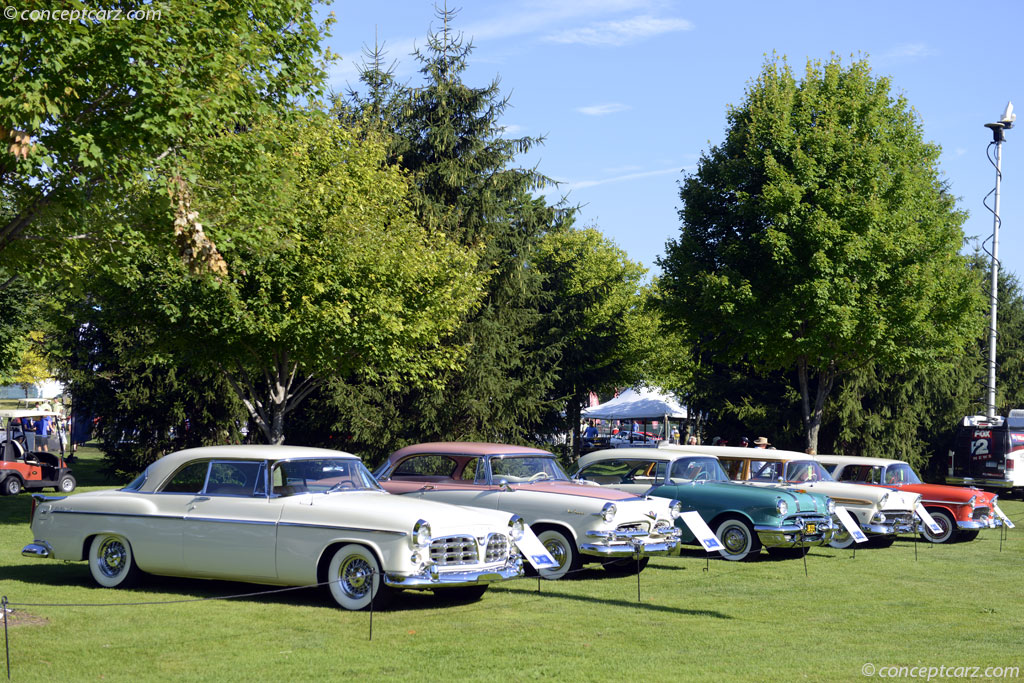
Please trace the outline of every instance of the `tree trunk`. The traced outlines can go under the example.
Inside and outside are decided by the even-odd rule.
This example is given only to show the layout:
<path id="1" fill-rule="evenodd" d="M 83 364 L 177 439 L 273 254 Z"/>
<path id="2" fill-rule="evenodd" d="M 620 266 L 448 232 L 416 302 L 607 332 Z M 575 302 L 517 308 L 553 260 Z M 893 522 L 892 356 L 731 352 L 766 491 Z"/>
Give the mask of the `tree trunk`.
<path id="1" fill-rule="evenodd" d="M 568 402 L 566 408 L 567 418 L 570 423 L 570 448 L 569 453 L 572 464 L 579 460 L 581 447 L 581 440 L 580 423 L 582 400 L 580 396 L 572 396 Z"/>
<path id="2" fill-rule="evenodd" d="M 801 357 L 798 361 L 798 378 L 802 401 L 802 419 L 805 429 L 806 439 L 805 443 L 806 453 L 818 453 L 818 440 L 822 419 L 824 406 L 833 385 L 836 373 L 834 362 L 829 361 L 828 370 L 817 375 L 817 384 L 815 388 L 813 402 L 811 398 L 811 378 L 806 357 Z"/>
<path id="3" fill-rule="evenodd" d="M 237 362 L 234 371 L 222 370 L 236 394 L 245 406 L 267 444 L 279 445 L 285 442 L 285 416 L 301 403 L 320 383 L 316 377 L 309 376 L 297 381 L 301 369 L 299 363 L 291 361 L 286 351 L 274 353 L 274 367 L 262 369 L 262 382 L 258 382 Z"/>

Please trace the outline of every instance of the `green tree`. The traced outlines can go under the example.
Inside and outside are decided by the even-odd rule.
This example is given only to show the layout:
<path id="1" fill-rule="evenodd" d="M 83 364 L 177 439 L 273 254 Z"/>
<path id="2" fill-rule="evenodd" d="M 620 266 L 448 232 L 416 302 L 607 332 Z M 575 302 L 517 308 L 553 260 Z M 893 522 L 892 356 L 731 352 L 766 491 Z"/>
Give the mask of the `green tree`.
<path id="1" fill-rule="evenodd" d="M 635 385 L 644 379 L 648 363 L 654 354 L 657 319 L 644 309 L 647 289 L 642 284 L 646 271 L 642 266 L 629 260 L 626 253 L 593 228 L 576 229 L 572 227 L 548 233 L 539 246 L 535 266 L 547 276 L 546 289 L 552 295 L 542 312 L 548 322 L 545 343 L 560 350 L 552 393 L 555 405 L 564 410 L 565 418 L 558 427 L 571 434 L 571 458 L 579 458 L 581 409 L 590 392 L 609 392 L 618 387 Z"/>
<path id="2" fill-rule="evenodd" d="M 77 250 L 131 249 L 131 226 L 115 220 L 125 189 L 141 176 L 181 179 L 182 159 L 194 142 L 245 126 L 299 98 L 317 95 L 322 83 L 319 40 L 326 34 L 314 19 L 310 0 L 172 3 L 131 0 L 104 7 L 64 6 L 37 0 L 27 0 L 15 6 L 22 14 L 93 10 L 93 15 L 76 21 L 15 19 L 0 22 L 0 79 L 5 85 L 0 94 L 0 181 L 11 210 L 0 224 L 0 251 L 8 263 L 19 262 L 39 277 L 67 276 Z M 184 234 L 182 255 L 194 263 L 222 269 L 216 247 L 204 236 L 197 221 L 180 221 L 175 227 Z M 106 20 L 97 12 L 141 12 L 145 20 Z M 185 191 L 188 184 L 180 182 L 171 187 Z M 170 234 L 172 220 L 160 227 Z M 199 243 L 203 250 L 187 249 Z"/>
<path id="3" fill-rule="evenodd" d="M 442 232 L 422 228 L 409 208 L 410 183 L 404 172 L 385 164 L 386 145 L 372 134 L 346 128 L 322 112 L 309 112 L 283 120 L 271 119 L 240 134 L 220 137 L 211 144 L 193 171 L 200 179 L 190 205 L 209 218 L 208 233 L 224 245 L 223 254 L 230 268 L 223 278 L 209 273 L 192 276 L 173 260 L 149 272 L 151 314 L 192 354 L 222 372 L 268 443 L 284 441 L 286 416 L 329 377 L 360 378 L 390 388 L 420 385 L 457 366 L 462 355 L 446 340 L 478 299 L 482 278 L 475 274 L 476 250 L 459 247 Z"/>
<path id="4" fill-rule="evenodd" d="M 381 49 L 373 50 L 361 76 L 368 93 L 352 93 L 344 116 L 368 116 L 391 135 L 390 158 L 410 172 L 416 187 L 411 202 L 423 225 L 444 231 L 465 248 L 481 250 L 477 273 L 487 278 L 480 306 L 464 318 L 452 343 L 467 350 L 466 361 L 430 387 L 393 390 L 374 385 L 341 383 L 326 398 L 344 415 L 333 427 L 351 436 L 357 448 L 365 447 L 378 455 L 391 446 L 415 440 L 476 438 L 482 440 L 529 441 L 553 406 L 549 400 L 559 348 L 541 343 L 546 322 L 541 312 L 546 297 L 543 274 L 534 263 L 540 238 L 564 218 L 562 211 L 531 195 L 547 180 L 534 170 L 515 167 L 515 157 L 541 142 L 535 138 L 506 138 L 499 120 L 508 105 L 496 80 L 483 87 L 473 87 L 462 80 L 473 46 L 451 30 L 452 12 L 439 11 L 442 28 L 428 38 L 425 50 L 416 52 L 424 82 L 418 87 L 397 86 L 384 68 Z"/>
<path id="5" fill-rule="evenodd" d="M 809 62 L 803 79 L 798 81 L 784 61 L 770 59 L 740 105 L 730 108 L 725 141 L 702 156 L 696 171 L 682 181 L 681 236 L 669 241 L 663 259 L 666 316 L 684 321 L 698 346 L 727 361 L 745 358 L 757 369 L 795 371 L 807 448 L 816 448 L 826 401 L 841 374 L 873 363 L 880 369 L 943 363 L 978 335 L 978 290 L 960 252 L 964 215 L 957 210 L 937 167 L 939 148 L 923 140 L 920 121 L 903 97 L 891 95 L 889 79 L 873 77 L 866 60 L 843 67 L 839 60 Z"/>

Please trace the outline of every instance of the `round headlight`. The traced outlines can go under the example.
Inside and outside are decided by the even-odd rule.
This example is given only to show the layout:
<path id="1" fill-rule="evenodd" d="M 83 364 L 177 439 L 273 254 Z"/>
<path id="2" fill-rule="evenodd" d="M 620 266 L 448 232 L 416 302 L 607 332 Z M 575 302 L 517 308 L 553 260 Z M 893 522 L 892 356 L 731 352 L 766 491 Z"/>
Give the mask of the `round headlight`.
<path id="1" fill-rule="evenodd" d="M 677 500 L 672 500 L 670 503 L 670 511 L 673 517 L 679 517 L 683 512 L 683 506 L 681 502 Z"/>
<path id="2" fill-rule="evenodd" d="M 617 509 L 614 503 L 609 502 L 604 505 L 601 512 L 601 516 L 604 522 L 611 522 L 614 518 L 616 514 Z"/>
<path id="3" fill-rule="evenodd" d="M 836 507 L 834 500 L 830 498 L 827 498 L 827 502 L 826 504 L 827 510 L 829 514 L 834 514 Z"/>
<path id="4" fill-rule="evenodd" d="M 432 539 L 430 525 L 425 520 L 419 519 L 414 526 L 412 536 L 414 546 L 422 547 L 426 547 L 430 545 Z"/>
<path id="5" fill-rule="evenodd" d="M 967 503 L 972 509 L 973 510 L 976 506 L 976 504 L 977 496 L 975 495 L 970 498 L 970 499 Z"/>
<path id="6" fill-rule="evenodd" d="M 776 506 L 777 510 L 780 515 L 786 515 L 788 512 L 788 505 L 785 501 L 780 498 L 776 502 Z"/>
<path id="7" fill-rule="evenodd" d="M 513 515 L 509 522 L 509 534 L 512 540 L 517 542 L 523 538 L 525 531 L 525 524 L 522 518 L 517 515 Z"/>
<path id="8" fill-rule="evenodd" d="M 878 503 L 880 507 L 885 505 L 888 500 L 889 496 L 889 492 L 887 492 L 883 494 Z"/>

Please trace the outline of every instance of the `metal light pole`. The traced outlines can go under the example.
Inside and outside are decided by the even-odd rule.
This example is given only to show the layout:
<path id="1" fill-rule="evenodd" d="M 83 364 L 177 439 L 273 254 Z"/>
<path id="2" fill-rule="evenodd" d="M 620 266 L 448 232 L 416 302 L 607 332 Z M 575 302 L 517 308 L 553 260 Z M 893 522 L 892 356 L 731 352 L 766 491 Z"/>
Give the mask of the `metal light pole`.
<path id="1" fill-rule="evenodd" d="M 984 124 L 993 131 L 993 140 L 990 146 L 994 144 L 996 149 L 994 165 L 996 169 L 996 183 L 994 191 L 994 206 L 992 210 L 994 216 L 991 273 L 989 349 L 986 417 L 990 420 L 995 417 L 996 409 L 996 353 L 997 331 L 998 281 L 999 266 L 998 253 L 998 239 L 1000 223 L 1001 150 L 1004 139 L 1004 130 L 1012 128 L 1016 116 L 1013 112 L 1012 103 L 1008 103 L 1000 122 Z"/>

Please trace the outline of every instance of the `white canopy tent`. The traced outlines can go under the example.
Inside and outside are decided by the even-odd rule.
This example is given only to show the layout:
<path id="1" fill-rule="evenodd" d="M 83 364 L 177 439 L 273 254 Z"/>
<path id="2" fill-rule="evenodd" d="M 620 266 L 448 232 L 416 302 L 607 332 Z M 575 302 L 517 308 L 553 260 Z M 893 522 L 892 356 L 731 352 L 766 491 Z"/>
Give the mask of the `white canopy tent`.
<path id="1" fill-rule="evenodd" d="M 671 435 L 670 420 L 681 421 L 687 419 L 688 413 L 686 408 L 672 395 L 654 388 L 641 387 L 637 389 L 626 389 L 619 396 L 599 405 L 584 409 L 581 414 L 585 419 L 616 420 L 633 420 L 643 423 L 659 421 L 664 430 L 662 438 L 669 439 Z"/>

